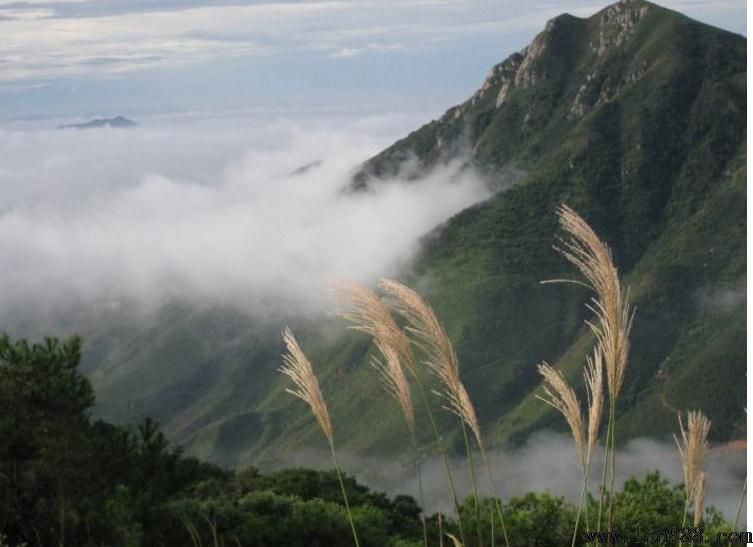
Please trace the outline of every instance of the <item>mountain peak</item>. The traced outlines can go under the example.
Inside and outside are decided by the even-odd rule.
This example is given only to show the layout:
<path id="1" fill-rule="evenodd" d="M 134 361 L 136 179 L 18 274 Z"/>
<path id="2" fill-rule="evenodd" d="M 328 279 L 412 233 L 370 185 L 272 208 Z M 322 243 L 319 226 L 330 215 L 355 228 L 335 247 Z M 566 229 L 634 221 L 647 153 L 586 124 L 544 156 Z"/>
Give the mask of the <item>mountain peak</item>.
<path id="1" fill-rule="evenodd" d="M 658 6 L 644 0 L 622 0 L 610 5 L 588 18 L 579 18 L 567 13 L 561 14 L 547 21 L 543 30 L 523 49 L 509 56 L 506 60 L 492 68 L 479 90 L 470 98 L 470 105 L 474 106 L 491 88 L 498 91 L 493 105 L 499 109 L 506 101 L 511 90 L 516 87 L 529 87 L 547 79 L 548 73 L 545 67 L 539 66 L 541 58 L 552 49 L 552 44 L 568 38 L 557 36 L 572 33 L 580 34 L 587 33 L 590 37 L 588 48 L 598 58 L 602 58 L 610 51 L 628 42 L 635 33 L 638 23 Z M 464 104 L 447 112 L 452 116 L 459 117 Z M 581 108 L 575 108 L 575 112 L 582 112 Z"/>
<path id="2" fill-rule="evenodd" d="M 411 160 L 416 176 L 424 170 L 457 158 L 459 154 L 468 154 L 475 165 L 496 172 L 502 167 L 530 168 L 538 164 L 542 154 L 564 144 L 560 136 L 573 130 L 575 126 L 622 104 L 637 105 L 639 97 L 655 96 L 658 89 L 689 93 L 687 86 L 692 84 L 694 94 L 702 90 L 695 85 L 702 81 L 698 67 L 720 79 L 744 71 L 744 38 L 693 20 L 679 13 L 643 0 L 620 0 L 583 19 L 566 13 L 549 20 L 528 45 L 491 68 L 479 89 L 466 101 L 447 110 L 444 115 L 403 139 L 368 161 L 354 177 L 353 189 L 364 188 L 373 180 L 396 175 L 407 161 Z M 576 150 L 584 145 L 583 135 L 591 131 L 584 126 L 568 145 Z"/>
<path id="3" fill-rule="evenodd" d="M 58 129 L 92 129 L 105 127 L 118 128 L 127 128 L 137 126 L 136 122 L 123 116 L 117 116 L 113 118 L 98 118 L 82 123 L 62 125 L 58 126 Z"/>
<path id="4" fill-rule="evenodd" d="M 599 28 L 598 43 L 592 45 L 592 50 L 598 55 L 602 55 L 611 47 L 619 46 L 626 42 L 634 33 L 637 25 L 655 6 L 642 0 L 622 0 L 611 5 L 592 16 L 591 20 L 596 20 Z"/>

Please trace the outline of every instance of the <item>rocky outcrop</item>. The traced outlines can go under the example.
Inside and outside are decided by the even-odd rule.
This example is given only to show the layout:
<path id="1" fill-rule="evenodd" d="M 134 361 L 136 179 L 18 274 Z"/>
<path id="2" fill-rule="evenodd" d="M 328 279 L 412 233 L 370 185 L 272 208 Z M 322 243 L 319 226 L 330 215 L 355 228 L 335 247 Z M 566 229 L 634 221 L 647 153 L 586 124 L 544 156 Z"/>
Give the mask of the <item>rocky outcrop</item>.
<path id="1" fill-rule="evenodd" d="M 579 118 L 591 110 L 610 101 L 627 86 L 633 83 L 644 74 L 648 68 L 648 64 L 645 60 L 640 67 L 619 78 L 600 76 L 602 67 L 634 36 L 638 22 L 650 12 L 651 6 L 639 0 L 623 0 L 618 3 L 604 9 L 599 18 L 598 33 L 589 43 L 590 53 L 596 57 L 593 61 L 593 69 L 586 75 L 577 92 L 569 111 L 569 118 Z"/>

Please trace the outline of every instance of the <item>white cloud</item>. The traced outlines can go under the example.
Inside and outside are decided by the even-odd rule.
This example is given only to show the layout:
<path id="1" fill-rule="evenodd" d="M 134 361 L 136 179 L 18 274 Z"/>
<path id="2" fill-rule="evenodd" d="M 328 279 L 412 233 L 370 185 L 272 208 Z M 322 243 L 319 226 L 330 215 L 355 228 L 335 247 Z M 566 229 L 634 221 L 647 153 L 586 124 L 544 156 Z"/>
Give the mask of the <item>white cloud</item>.
<path id="1" fill-rule="evenodd" d="M 498 493 L 505 499 L 515 496 L 522 496 L 529 492 L 549 492 L 557 496 L 562 496 L 574 503 L 578 502 L 582 481 L 574 446 L 569 436 L 549 431 L 541 431 L 531 435 L 523 445 L 513 450 L 490 451 L 489 462 Z M 648 438 L 637 438 L 629 441 L 618 451 L 616 486 L 621 489 L 624 481 L 631 477 L 642 480 L 648 472 L 658 471 L 672 484 L 682 483 L 682 472 L 675 444 Z M 733 521 L 746 470 L 745 451 L 712 450 L 707 458 L 706 469 L 710 478 L 706 504 L 720 509 L 728 520 Z M 372 487 L 384 490 L 390 495 L 405 494 L 417 497 L 415 490 L 415 469 L 384 458 L 366 458 L 343 450 L 338 456 L 345 470 L 356 475 Z M 426 503 L 429 515 L 438 509 L 451 514 L 453 510 L 448 491 L 443 461 L 435 455 L 421 463 Z M 327 453 L 312 449 L 298 449 L 280 462 L 279 467 L 299 466 L 331 468 Z M 449 461 L 460 497 L 472 494 L 466 459 L 459 458 Z M 588 484 L 593 495 L 597 495 L 603 452 L 598 448 L 594 456 Z M 483 474 L 478 483 L 479 494 L 483 496 L 493 495 Z"/>
<path id="2" fill-rule="evenodd" d="M 330 58 L 350 58 L 358 56 L 368 51 L 377 52 L 390 52 L 404 50 L 405 46 L 399 43 L 369 43 L 364 47 L 354 48 L 344 47 L 329 54 Z"/>
<path id="3" fill-rule="evenodd" d="M 522 47 L 548 19 L 563 12 L 587 16 L 603 7 L 605 3 L 578 0 L 560 3 L 483 0 L 476 2 L 424 0 L 340 0 L 297 2 L 292 1 L 241 3 L 236 1 L 204 3 L 198 0 L 158 0 L 151 3 L 107 2 L 91 0 L 74 2 L 0 2 L 0 21 L 3 39 L 0 44 L 0 81 L 41 80 L 76 77 L 98 77 L 147 68 L 187 65 L 211 59 L 317 50 L 336 58 L 352 57 L 371 50 L 431 47 L 441 43 L 477 40 L 480 35 L 502 39 L 500 33 L 515 33 L 518 47 Z M 718 22 L 729 21 L 736 13 L 745 11 L 743 0 L 726 0 L 718 4 L 678 0 L 668 2 L 669 6 Z"/>
<path id="4" fill-rule="evenodd" d="M 158 11 L 142 13 L 131 13 L 94 17 L 49 17 L 51 10 L 0 8 L 0 16 L 11 18 L 2 22 L 3 40 L 0 45 L 0 81 L 15 81 L 29 79 L 51 79 L 75 76 L 102 76 L 126 71 L 194 63 L 213 58 L 223 58 L 261 54 L 276 46 L 267 39 L 270 32 L 284 34 L 324 12 L 350 9 L 348 2 L 322 2 L 318 3 L 288 3 L 203 7 L 173 11 Z M 264 39 L 266 45 L 261 46 L 256 38 Z"/>
<path id="5" fill-rule="evenodd" d="M 331 53 L 329 57 L 336 58 L 348 58 L 355 57 L 363 53 L 365 50 L 361 48 L 343 48 Z"/>
<path id="6" fill-rule="evenodd" d="M 0 185 L 5 199 L 0 218 L 0 315 L 32 321 L 79 307 L 95 314 L 114 305 L 152 309 L 169 300 L 189 301 L 194 304 L 231 305 L 251 311 L 262 302 L 275 306 L 290 303 L 310 310 L 325 300 L 325 281 L 334 276 L 369 282 L 394 271 L 415 252 L 418 238 L 451 215 L 488 195 L 485 187 L 470 173 L 457 178 L 457 164 L 410 184 L 386 184 L 373 194 L 346 195 L 342 191 L 357 164 L 379 150 L 386 142 L 354 129 L 300 128 L 289 123 L 236 120 L 118 130 L 5 132 L 0 139 L 0 156 L 10 159 L 0 167 Z M 302 174 L 289 176 L 297 167 L 318 161 L 323 163 Z"/>

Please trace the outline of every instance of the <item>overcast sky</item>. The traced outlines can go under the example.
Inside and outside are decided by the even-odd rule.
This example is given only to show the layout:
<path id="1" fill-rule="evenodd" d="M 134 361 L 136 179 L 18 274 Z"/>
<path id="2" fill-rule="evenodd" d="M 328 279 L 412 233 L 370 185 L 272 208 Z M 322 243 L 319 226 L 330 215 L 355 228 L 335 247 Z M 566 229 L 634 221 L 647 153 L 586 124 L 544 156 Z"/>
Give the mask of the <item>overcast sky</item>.
<path id="1" fill-rule="evenodd" d="M 479 84 L 490 67 L 529 42 L 549 18 L 563 12 L 586 17 L 608 3 L 596 0 L 528 0 L 325 0 L 295 1 L 249 0 L 0 0 L 0 119 L 40 116 L 85 116 L 122 113 L 132 115 L 193 110 L 216 111 L 250 108 L 338 109 L 359 112 L 441 110 L 466 98 Z M 745 34 L 746 0 L 665 0 L 662 4 L 709 23 Z"/>

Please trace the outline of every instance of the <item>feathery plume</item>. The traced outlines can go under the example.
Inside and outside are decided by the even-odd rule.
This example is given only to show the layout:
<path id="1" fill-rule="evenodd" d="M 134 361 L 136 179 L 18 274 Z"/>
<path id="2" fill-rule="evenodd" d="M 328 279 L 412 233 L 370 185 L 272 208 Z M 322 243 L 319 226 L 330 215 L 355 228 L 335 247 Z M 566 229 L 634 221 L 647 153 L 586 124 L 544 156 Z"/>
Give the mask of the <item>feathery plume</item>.
<path id="1" fill-rule="evenodd" d="M 349 309 L 333 312 L 337 316 L 343 318 L 354 324 L 350 328 L 370 336 L 382 347 L 390 347 L 394 349 L 400 362 L 414 378 L 418 375 L 410 345 L 410 342 L 404 332 L 397 324 L 385 303 L 372 290 L 352 282 L 337 280 L 330 285 L 338 297 L 349 305 Z M 384 359 L 389 358 L 383 353 Z"/>
<path id="2" fill-rule="evenodd" d="M 372 365 L 378 372 L 386 391 L 397 401 L 402 411 L 411 434 L 415 434 L 415 417 L 409 385 L 405 375 L 397 351 L 393 346 L 387 345 L 382 341 L 376 338 L 375 343 L 380 352 L 384 357 L 384 362 L 376 357 L 372 356 Z"/>
<path id="3" fill-rule="evenodd" d="M 575 393 L 560 371 L 553 368 L 546 362 L 537 367 L 545 382 L 544 391 L 544 396 L 535 395 L 538 399 L 553 407 L 563 415 L 570 428 L 575 443 L 576 449 L 581 465 L 585 470 L 588 460 L 587 444 L 583 423 L 581 409 Z"/>
<path id="4" fill-rule="evenodd" d="M 334 439 L 333 430 L 327 407 L 311 364 L 301 349 L 289 328 L 286 327 L 283 333 L 283 339 L 288 352 L 283 357 L 283 366 L 277 370 L 288 376 L 294 383 L 297 389 L 293 390 L 286 388 L 287 392 L 301 399 L 308 404 L 312 412 L 331 445 Z"/>
<path id="5" fill-rule="evenodd" d="M 595 349 L 593 358 L 587 356 L 587 363 L 583 373 L 587 389 L 588 409 L 587 439 L 586 446 L 587 463 L 589 463 L 598 441 L 599 430 L 601 421 L 604 397 L 603 388 L 603 362 L 601 349 L 598 345 Z"/>
<path id="6" fill-rule="evenodd" d="M 711 425 L 710 421 L 701 411 L 687 411 L 687 431 L 678 412 L 678 420 L 680 427 L 681 437 L 674 436 L 679 451 L 682 464 L 687 499 L 689 503 L 696 499 L 696 495 L 701 486 L 700 482 L 704 464 L 705 455 L 708 449 L 708 436 Z"/>
<path id="7" fill-rule="evenodd" d="M 581 507 L 585 498 L 590 462 L 597 443 L 603 404 L 603 365 L 601 349 L 598 345 L 595 349 L 593 359 L 589 356 L 583 372 L 588 403 L 588 419 L 584 425 L 580 404 L 574 391 L 565 379 L 563 374 L 546 363 L 539 365 L 538 369 L 544 380 L 544 396 L 535 396 L 554 408 L 564 416 L 571 430 L 583 475 L 583 483 L 573 535 L 572 546 L 576 544 L 578 525 L 580 518 Z"/>
<path id="8" fill-rule="evenodd" d="M 283 355 L 283 365 L 278 370 L 289 377 L 295 384 L 297 390 L 285 389 L 290 393 L 307 403 L 328 440 L 335 469 L 356 547 L 361 547 L 349 503 L 340 467 L 336 455 L 333 430 L 327 407 L 317 379 L 311 364 L 301 349 L 289 328 L 286 327 L 283 333 L 283 340 L 287 349 L 287 353 Z"/>
<path id="9" fill-rule="evenodd" d="M 337 311 L 333 314 L 354 323 L 349 328 L 371 336 L 383 359 L 372 357 L 371 363 L 378 372 L 386 390 L 398 403 L 403 413 L 411 433 L 415 433 L 415 417 L 409 385 L 404 370 L 404 366 L 416 377 L 415 365 L 409 342 L 405 334 L 395 321 L 385 303 L 370 289 L 348 281 L 334 281 L 331 286 L 338 296 L 349 304 L 349 310 Z"/>
<path id="10" fill-rule="evenodd" d="M 472 431 L 479 445 L 482 446 L 481 432 L 472 402 L 460 378 L 457 358 L 448 336 L 428 303 L 414 291 L 405 285 L 389 279 L 381 279 L 378 286 L 389 295 L 387 304 L 408 322 L 407 330 L 415 337 L 414 343 L 427 355 L 426 364 L 430 371 L 439 378 L 444 387 L 440 394 L 447 402 L 446 409 L 458 415 Z"/>
<path id="11" fill-rule="evenodd" d="M 628 292 L 621 289 L 618 272 L 614 264 L 610 249 L 575 211 L 566 205 L 562 205 L 558 210 L 560 225 L 569 237 L 559 238 L 559 246 L 554 246 L 566 259 L 578 268 L 596 294 L 587 307 L 596 315 L 596 321 L 588 321 L 602 348 L 607 375 L 607 385 L 611 401 L 615 401 L 623 383 L 629 348 L 629 338 L 634 312 L 628 302 Z"/>

